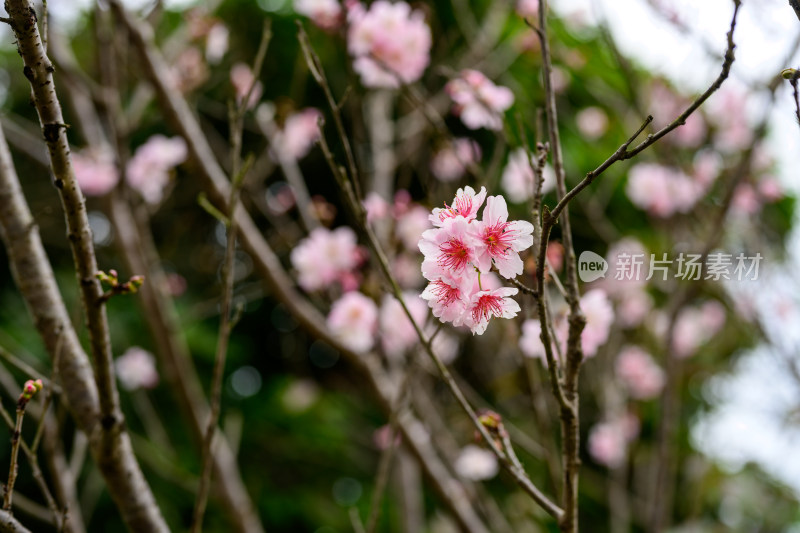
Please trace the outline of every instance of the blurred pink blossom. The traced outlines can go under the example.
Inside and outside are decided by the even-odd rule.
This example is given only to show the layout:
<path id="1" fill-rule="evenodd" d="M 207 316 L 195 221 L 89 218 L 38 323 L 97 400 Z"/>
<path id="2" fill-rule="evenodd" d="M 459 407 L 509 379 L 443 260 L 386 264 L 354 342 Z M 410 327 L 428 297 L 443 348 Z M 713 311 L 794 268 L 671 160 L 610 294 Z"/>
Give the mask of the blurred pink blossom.
<path id="1" fill-rule="evenodd" d="M 618 302 L 616 306 L 616 316 L 621 326 L 625 328 L 631 328 L 640 325 L 644 320 L 652 309 L 654 304 L 652 297 L 642 288 L 632 288 L 619 295 Z"/>
<path id="2" fill-rule="evenodd" d="M 299 160 L 307 155 L 314 144 L 320 137 L 320 132 L 318 120 L 321 116 L 321 112 L 314 108 L 307 108 L 290 115 L 286 118 L 283 128 L 276 133 L 273 140 L 273 154 Z"/>
<path id="3" fill-rule="evenodd" d="M 657 81 L 650 87 L 650 104 L 654 118 L 654 127 L 662 128 L 671 122 L 683 112 L 689 104 L 688 100 L 680 96 L 662 82 Z M 690 148 L 697 148 L 705 138 L 708 130 L 705 120 L 701 112 L 697 110 L 688 117 L 685 124 L 679 127 L 667 136 L 665 140 L 679 146 Z"/>
<path id="4" fill-rule="evenodd" d="M 138 148 L 128 163 L 126 177 L 128 183 L 131 187 L 139 192 L 146 202 L 153 204 L 159 203 L 162 199 L 164 190 L 168 183 L 170 170 L 185 161 L 187 157 L 187 147 L 185 141 L 180 137 L 168 138 L 162 135 L 153 135 L 143 145 Z"/>
<path id="5" fill-rule="evenodd" d="M 727 86 L 715 94 L 708 102 L 712 110 L 711 116 L 717 127 L 714 139 L 716 148 L 725 153 L 731 153 L 742 150 L 750 146 L 753 141 L 753 130 L 749 124 L 746 113 L 747 93 L 741 89 Z"/>
<path id="6" fill-rule="evenodd" d="M 113 157 L 110 153 L 89 148 L 80 152 L 74 152 L 71 156 L 74 173 L 79 186 L 85 196 L 101 196 L 106 194 L 115 187 L 119 180 L 119 175 Z"/>
<path id="7" fill-rule="evenodd" d="M 395 234 L 407 250 L 416 250 L 419 241 L 424 231 L 430 227 L 429 218 L 430 212 L 422 206 L 415 205 L 398 218 L 395 227 Z"/>
<path id="8" fill-rule="evenodd" d="M 610 302 L 605 291 L 601 289 L 592 289 L 584 294 L 581 299 L 580 304 L 581 309 L 586 319 L 586 325 L 581 336 L 583 352 L 586 357 L 591 357 L 597 354 L 598 348 L 604 344 L 608 339 L 610 328 L 614 320 L 614 312 Z"/>
<path id="9" fill-rule="evenodd" d="M 627 455 L 628 444 L 637 437 L 639 430 L 639 421 L 635 416 L 630 414 L 616 420 L 597 424 L 590 429 L 588 441 L 588 452 L 596 462 L 610 468 L 617 468 L 623 464 Z"/>
<path id="10" fill-rule="evenodd" d="M 393 295 L 385 294 L 382 301 L 379 316 L 379 329 L 381 336 L 381 344 L 386 356 L 392 359 L 396 359 L 403 355 L 407 350 L 420 342 L 417 332 L 401 305 Z M 403 292 L 403 300 L 411 313 L 417 326 L 422 328 L 428 315 L 428 307 L 419 297 L 418 292 Z"/>
<path id="11" fill-rule="evenodd" d="M 705 188 L 690 178 L 680 170 L 653 163 L 641 163 L 634 166 L 629 172 L 626 193 L 633 204 L 657 217 L 668 217 L 678 212 L 685 213 L 689 211 L 705 193 Z"/>
<path id="12" fill-rule="evenodd" d="M 518 148 L 510 153 L 508 162 L 502 174 L 501 185 L 512 203 L 524 203 L 533 197 L 535 183 L 534 179 L 535 175 L 530 163 L 527 151 L 523 148 Z M 542 193 L 547 194 L 555 188 L 555 174 L 551 166 L 547 165 L 543 171 Z"/>
<path id="13" fill-rule="evenodd" d="M 609 122 L 608 116 L 601 108 L 592 106 L 583 109 L 577 113 L 576 118 L 577 127 L 581 134 L 591 141 L 599 138 L 604 135 L 608 128 Z"/>
<path id="14" fill-rule="evenodd" d="M 517 0 L 515 9 L 518 15 L 524 18 L 530 18 L 534 20 L 538 16 L 539 4 L 539 0 Z"/>
<path id="15" fill-rule="evenodd" d="M 537 319 L 528 319 L 523 322 L 521 328 L 522 334 L 519 340 L 519 348 L 526 357 L 545 359 L 545 349 L 540 337 L 541 333 L 541 322 Z"/>
<path id="16" fill-rule="evenodd" d="M 253 86 L 247 105 L 248 110 L 254 108 L 260 99 L 263 92 L 263 86 L 261 82 L 256 80 L 252 71 L 248 65 L 240 62 L 235 64 L 231 69 L 230 74 L 230 79 L 235 91 L 236 102 L 239 106 L 247 96 Z"/>
<path id="17" fill-rule="evenodd" d="M 400 254 L 393 259 L 392 264 L 392 271 L 401 287 L 406 289 L 419 288 L 424 282 L 424 278 L 420 271 L 418 259 L 407 254 Z"/>
<path id="18" fill-rule="evenodd" d="M 456 180 L 462 177 L 466 171 L 466 168 L 480 160 L 481 154 L 480 146 L 473 140 L 468 138 L 458 138 L 450 142 L 436 153 L 432 159 L 430 164 L 431 170 L 434 176 L 441 181 L 448 182 Z"/>
<path id="19" fill-rule="evenodd" d="M 385 218 L 389 213 L 389 204 L 376 192 L 372 190 L 362 202 L 364 208 L 366 212 L 366 217 L 368 222 L 373 222 Z"/>
<path id="20" fill-rule="evenodd" d="M 155 357 L 149 352 L 139 347 L 134 346 L 129 348 L 126 352 L 115 360 L 115 370 L 118 378 L 123 388 L 130 391 L 142 388 L 153 388 L 158 384 L 159 378 L 155 362 Z"/>
<path id="21" fill-rule="evenodd" d="M 343 226 L 331 231 L 325 228 L 316 228 L 292 250 L 290 257 L 291 263 L 298 272 L 298 283 L 305 291 L 312 291 L 324 288 L 343 277 L 357 266 L 360 260 L 360 255 L 356 242 L 356 236 L 351 228 Z"/>
<path id="22" fill-rule="evenodd" d="M 188 47 L 177 58 L 171 70 L 172 82 L 177 89 L 183 93 L 187 93 L 198 87 L 204 83 L 208 77 L 209 73 L 208 67 L 205 58 L 200 50 L 194 47 Z"/>
<path id="23" fill-rule="evenodd" d="M 758 182 L 758 192 L 766 201 L 773 202 L 777 201 L 783 198 L 784 194 L 784 189 L 780 182 L 775 177 L 767 177 Z"/>
<path id="24" fill-rule="evenodd" d="M 468 128 L 475 129 L 485 128 L 495 130 L 503 129 L 503 113 L 510 108 L 514 101 L 514 95 L 508 87 L 497 86 L 482 73 L 476 70 L 466 69 L 461 72 L 459 77 L 448 82 L 445 88 L 455 104 L 454 111 Z"/>
<path id="25" fill-rule="evenodd" d="M 430 61 L 430 51 L 432 40 L 430 28 L 425 21 L 424 12 L 413 9 L 405 2 L 392 3 L 386 0 L 376 0 L 366 10 L 360 2 L 348 6 L 348 50 L 354 58 L 353 69 L 360 74 L 362 82 L 366 87 L 397 87 L 402 83 L 412 83 L 419 80 Z"/>
<path id="26" fill-rule="evenodd" d="M 377 323 L 378 310 L 373 300 L 359 292 L 354 291 L 346 293 L 333 304 L 327 319 L 327 324 L 331 331 L 347 348 L 360 353 L 370 350 L 374 344 L 374 335 Z"/>
<path id="27" fill-rule="evenodd" d="M 731 205 L 732 210 L 736 213 L 741 215 L 748 216 L 754 215 L 761 211 L 762 205 L 761 199 L 753 186 L 747 183 L 740 183 L 735 190 Z"/>
<path id="28" fill-rule="evenodd" d="M 325 30 L 331 31 L 340 27 L 343 21 L 343 12 L 342 7 L 337 0 L 294 0 L 294 9 L 297 13 L 310 18 L 315 25 Z"/>
<path id="29" fill-rule="evenodd" d="M 724 326 L 726 319 L 726 310 L 719 302 L 713 300 L 704 303 L 700 308 L 690 307 L 681 312 L 676 321 L 672 340 L 676 356 L 682 358 L 688 357 L 696 353 L 697 349 L 714 337 Z"/>
<path id="30" fill-rule="evenodd" d="M 205 52 L 206 58 L 211 64 L 215 64 L 219 63 L 227 51 L 229 46 L 229 32 L 227 27 L 222 23 L 218 22 L 211 26 L 206 37 L 206 47 Z"/>
<path id="31" fill-rule="evenodd" d="M 473 444 L 469 444 L 462 449 L 455 461 L 454 467 L 459 476 L 466 479 L 476 481 L 490 479 L 496 476 L 499 471 L 499 465 L 496 457 L 494 453 Z"/>
<path id="32" fill-rule="evenodd" d="M 616 373 L 629 392 L 631 398 L 644 400 L 656 397 L 662 390 L 665 380 L 664 372 L 653 360 L 649 354 L 637 346 L 626 346 L 621 350 L 616 362 Z"/>
<path id="33" fill-rule="evenodd" d="M 703 189 L 708 190 L 718 178 L 722 168 L 723 162 L 721 157 L 716 151 L 708 150 L 704 150 L 695 155 L 693 166 L 693 177 L 696 182 L 700 184 Z"/>

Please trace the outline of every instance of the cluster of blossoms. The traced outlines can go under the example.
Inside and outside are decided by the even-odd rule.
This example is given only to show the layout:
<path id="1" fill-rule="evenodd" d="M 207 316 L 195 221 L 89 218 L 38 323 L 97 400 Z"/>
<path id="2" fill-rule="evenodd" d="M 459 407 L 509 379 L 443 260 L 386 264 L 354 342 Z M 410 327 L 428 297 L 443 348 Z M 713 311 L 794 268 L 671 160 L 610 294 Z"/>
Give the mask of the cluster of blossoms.
<path id="1" fill-rule="evenodd" d="M 678 169 L 652 163 L 643 163 L 634 166 L 630 171 L 626 188 L 626 192 L 632 203 L 658 217 L 668 217 L 676 213 L 686 213 L 704 196 L 707 190 L 707 184 L 694 179 Z"/>
<path id="2" fill-rule="evenodd" d="M 483 334 L 493 316 L 505 318 L 515 317 L 521 307 L 509 297 L 518 293 L 517 289 L 502 287 L 492 289 L 484 288 L 481 282 L 481 274 L 489 272 L 494 266 L 502 277 L 512 279 L 523 272 L 523 263 L 518 254 L 532 245 L 533 225 L 525 221 L 509 221 L 506 200 L 501 196 L 486 197 L 485 187 L 477 194 L 470 186 L 458 190 L 452 205 L 434 209 L 429 219 L 435 227 L 424 232 L 419 242 L 419 248 L 425 256 L 422 266 L 423 276 L 430 282 L 420 297 L 426 300 L 436 316 L 443 322 L 451 322 L 456 326 L 466 325 L 474 333 Z M 485 198 L 487 203 L 480 221 L 476 218 Z"/>
<path id="3" fill-rule="evenodd" d="M 367 87 L 382 87 L 393 88 L 417 81 L 429 64 L 432 36 L 422 11 L 414 10 L 405 2 L 392 3 L 385 0 L 376 0 L 367 9 L 360 3 L 348 4 L 348 50 L 354 59 L 353 68 L 361 77 L 362 83 Z"/>
<path id="4" fill-rule="evenodd" d="M 591 289 L 583 295 L 580 302 L 580 306 L 586 320 L 586 324 L 582 333 L 582 351 L 585 357 L 592 357 L 596 355 L 600 347 L 607 342 L 611 326 L 614 321 L 614 313 L 613 308 L 604 290 L 600 289 Z M 523 354 L 529 357 L 540 358 L 544 359 L 545 350 L 540 338 L 541 332 L 541 325 L 539 319 L 528 319 L 522 325 L 522 335 L 519 341 L 519 346 Z M 565 353 L 568 333 L 568 324 L 565 313 L 557 313 L 554 318 L 554 332 L 562 354 Z"/>
<path id="5" fill-rule="evenodd" d="M 454 113 L 459 116 L 464 125 L 471 129 L 487 128 L 493 130 L 501 130 L 503 123 L 503 113 L 510 108 L 514 101 L 514 96 L 511 90 L 506 87 L 496 85 L 481 72 L 465 68 L 458 77 L 448 82 L 445 89 L 450 96 L 454 103 Z"/>
<path id="6" fill-rule="evenodd" d="M 330 286 L 333 282 L 338 282 L 346 289 L 352 289 L 358 286 L 354 276 L 354 270 L 362 260 L 363 255 L 357 244 L 355 232 L 351 228 L 342 226 L 332 231 L 325 228 L 316 228 L 292 250 L 290 257 L 291 263 L 297 271 L 299 284 L 305 291 L 314 291 Z"/>
<path id="7" fill-rule="evenodd" d="M 164 192 L 168 184 L 171 170 L 187 159 L 187 146 L 181 137 L 168 138 L 161 135 L 154 135 L 143 145 L 138 148 L 128 163 L 126 173 L 128 185 L 139 193 L 148 203 L 157 204 L 162 200 Z M 112 156 L 108 152 L 85 151 L 72 154 L 73 165 L 76 178 L 83 193 L 88 196 L 102 196 L 111 191 L 119 181 L 119 175 Z"/>

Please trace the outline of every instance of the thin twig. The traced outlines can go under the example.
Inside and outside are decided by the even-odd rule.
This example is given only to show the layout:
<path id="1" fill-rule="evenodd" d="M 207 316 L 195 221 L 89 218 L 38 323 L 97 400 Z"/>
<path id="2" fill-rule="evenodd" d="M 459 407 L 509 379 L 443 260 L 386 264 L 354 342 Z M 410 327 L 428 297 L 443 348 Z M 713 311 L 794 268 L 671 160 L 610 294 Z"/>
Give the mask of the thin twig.
<path id="1" fill-rule="evenodd" d="M 232 177 L 229 197 L 226 211 L 228 219 L 226 248 L 222 270 L 223 287 L 220 322 L 210 396 L 210 412 L 202 450 L 203 463 L 199 489 L 196 498 L 191 531 L 195 533 L 202 531 L 202 525 L 210 487 L 214 449 L 214 437 L 216 432 L 221 405 L 221 395 L 225 364 L 229 341 L 232 330 L 238 319 L 231 316 L 235 270 L 235 258 L 237 234 L 238 229 L 234 214 L 239 205 L 239 195 L 252 160 L 243 165 L 241 158 L 243 122 L 249 100 L 261 71 L 271 36 L 270 22 L 266 21 L 262 32 L 262 36 L 253 67 L 254 79 L 245 97 L 237 108 L 231 106 L 230 119 L 232 143 L 231 148 Z"/>

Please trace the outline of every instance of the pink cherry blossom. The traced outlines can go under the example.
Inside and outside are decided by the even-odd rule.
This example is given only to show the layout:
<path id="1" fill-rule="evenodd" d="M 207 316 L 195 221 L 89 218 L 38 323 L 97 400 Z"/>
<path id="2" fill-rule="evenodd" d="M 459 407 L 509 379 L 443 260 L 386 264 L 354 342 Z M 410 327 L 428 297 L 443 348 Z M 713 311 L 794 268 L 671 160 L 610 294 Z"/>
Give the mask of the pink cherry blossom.
<path id="1" fill-rule="evenodd" d="M 370 4 L 368 11 L 360 4 L 349 5 L 348 22 L 348 50 L 354 58 L 353 69 L 360 74 L 362 82 L 366 87 L 398 87 L 401 83 L 408 84 L 419 80 L 430 61 L 430 51 L 432 40 L 430 28 L 425 21 L 424 12 L 413 9 L 405 2 L 390 3 L 386 0 L 378 0 Z"/>
<path id="2" fill-rule="evenodd" d="M 432 349 L 442 362 L 447 365 L 454 361 L 458 355 L 459 345 L 458 339 L 445 331 L 441 331 L 433 338 L 432 345 Z M 425 330 L 426 338 L 430 338 L 438 329 L 432 324 Z"/>
<path id="3" fill-rule="evenodd" d="M 430 214 L 428 210 L 421 206 L 414 204 L 398 217 L 395 227 L 395 234 L 403 244 L 407 250 L 416 250 L 419 241 L 424 232 L 430 227 L 429 220 Z"/>
<path id="4" fill-rule="evenodd" d="M 334 303 L 328 316 L 327 321 L 328 327 L 344 346 L 358 353 L 362 353 L 371 349 L 374 344 L 374 335 L 377 323 L 378 310 L 373 300 L 359 292 L 353 291 L 346 293 Z"/>
<path id="5" fill-rule="evenodd" d="M 610 302 L 605 292 L 601 289 L 592 289 L 584 294 L 580 302 L 581 309 L 586 319 L 586 324 L 581 336 L 583 353 L 587 358 L 596 355 L 598 348 L 604 344 L 608 339 L 610 328 L 614 320 L 614 313 Z"/>
<path id="6" fill-rule="evenodd" d="M 401 287 L 407 289 L 418 288 L 426 281 L 421 273 L 419 263 L 417 259 L 407 254 L 401 254 L 392 259 L 391 268 L 394 275 Z"/>
<path id="7" fill-rule="evenodd" d="M 761 211 L 762 205 L 761 199 L 752 185 L 745 183 L 740 183 L 735 190 L 731 205 L 732 210 L 739 215 L 748 216 L 754 215 Z"/>
<path id="8" fill-rule="evenodd" d="M 432 213 L 428 218 L 434 226 L 440 227 L 449 219 L 462 218 L 469 222 L 475 219 L 479 210 L 483 203 L 486 196 L 486 188 L 481 186 L 481 190 L 477 195 L 472 187 L 467 186 L 458 190 L 451 206 L 445 204 L 445 208 L 434 208 Z"/>
<path id="9" fill-rule="evenodd" d="M 307 108 L 288 116 L 282 129 L 277 131 L 273 139 L 273 154 L 277 154 L 298 160 L 306 156 L 314 144 L 320 137 L 320 132 L 318 120 L 321 115 L 320 111 L 314 108 Z"/>
<path id="10" fill-rule="evenodd" d="M 681 312 L 676 321 L 672 339 L 675 355 L 680 358 L 686 358 L 696 353 L 697 349 L 711 339 L 724 326 L 726 318 L 725 308 L 718 301 L 708 301 L 698 308 L 688 308 Z"/>
<path id="11" fill-rule="evenodd" d="M 700 184 L 703 189 L 707 191 L 713 184 L 719 176 L 723 162 L 721 157 L 716 151 L 710 150 L 703 150 L 695 156 L 693 164 L 693 179 Z"/>
<path id="12" fill-rule="evenodd" d="M 298 272 L 298 283 L 306 291 L 318 290 L 326 287 L 354 269 L 360 261 L 360 255 L 356 242 L 356 236 L 351 228 L 343 226 L 333 231 L 323 228 L 316 228 L 292 250 L 290 257 L 291 263 Z"/>
<path id="13" fill-rule="evenodd" d="M 652 163 L 642 163 L 636 165 L 630 170 L 626 190 L 628 196 L 634 205 L 648 211 L 652 214 L 659 217 L 667 217 L 679 212 L 684 213 L 689 211 L 705 193 L 705 188 L 679 170 Z"/>
<path id="14" fill-rule="evenodd" d="M 489 322 L 492 317 L 504 318 L 514 318 L 521 309 L 519 304 L 509 297 L 518 294 L 518 289 L 503 287 L 502 288 L 491 290 L 482 290 L 473 294 L 470 300 L 465 316 L 465 323 L 471 330 L 473 334 L 483 334 L 488 326 Z"/>
<path id="15" fill-rule="evenodd" d="M 528 248 L 533 244 L 533 226 L 530 222 L 519 220 L 509 222 L 507 205 L 503 196 L 490 196 L 487 200 L 481 221 L 471 225 L 471 232 L 475 239 L 476 251 L 475 264 L 481 272 L 488 272 L 491 268 L 493 262 L 501 276 L 510 279 L 523 273 L 523 263 L 518 253 Z"/>
<path id="16" fill-rule="evenodd" d="M 294 10 L 299 14 L 306 16 L 311 19 L 316 26 L 328 31 L 337 29 L 343 23 L 343 14 L 342 7 L 337 0 L 294 0 Z"/>
<path id="17" fill-rule="evenodd" d="M 466 479 L 476 481 L 490 479 L 496 476 L 499 471 L 499 465 L 496 457 L 494 453 L 490 451 L 473 444 L 469 444 L 462 449 L 455 461 L 454 467 L 459 476 Z"/>
<path id="18" fill-rule="evenodd" d="M 616 468 L 622 465 L 625 460 L 629 443 L 635 439 L 639 431 L 639 420 L 633 415 L 627 415 L 618 419 L 597 424 L 590 429 L 588 441 L 588 452 L 596 462 L 611 468 Z"/>
<path id="19" fill-rule="evenodd" d="M 90 149 L 73 153 L 71 157 L 74 173 L 79 186 L 85 196 L 102 196 L 111 191 L 119 181 L 119 174 L 115 165 L 113 156 L 108 152 L 97 150 Z"/>
<path id="20" fill-rule="evenodd" d="M 442 227 L 428 230 L 423 233 L 419 243 L 419 247 L 425 257 L 422 266 L 423 275 L 430 280 L 435 280 L 445 276 L 461 277 L 467 272 L 472 272 L 475 256 L 475 252 L 473 238 L 468 228 L 468 220 L 462 217 L 446 219 Z"/>
<path id="21" fill-rule="evenodd" d="M 427 301 L 435 317 L 444 322 L 451 322 L 456 326 L 462 325 L 466 319 L 465 315 L 472 291 L 474 274 L 458 278 L 446 275 L 430 282 L 419 297 Z"/>
<path id="22" fill-rule="evenodd" d="M 778 201 L 784 197 L 784 192 L 783 187 L 777 179 L 773 177 L 767 177 L 758 182 L 758 191 L 761 197 L 770 202 Z"/>
<path id="23" fill-rule="evenodd" d="M 118 378 L 123 388 L 130 391 L 142 388 L 153 388 L 158 384 L 159 378 L 155 362 L 155 357 L 149 352 L 139 347 L 134 346 L 130 348 L 122 355 L 115 360 L 115 370 Z"/>
<path id="24" fill-rule="evenodd" d="M 521 327 L 522 334 L 519 340 L 519 345 L 520 349 L 525 356 L 533 358 L 539 358 L 543 360 L 545 357 L 545 349 L 540 337 L 541 333 L 541 322 L 537 319 L 529 319 L 524 321 Z"/>
<path id="25" fill-rule="evenodd" d="M 753 130 L 750 126 L 746 112 L 747 94 L 743 89 L 728 87 L 718 92 L 709 101 L 712 111 L 710 117 L 714 119 L 717 129 L 714 137 L 715 147 L 728 154 L 742 150 L 751 145 L 753 141 Z"/>
<path id="26" fill-rule="evenodd" d="M 468 128 L 473 129 L 485 128 L 495 130 L 503 129 L 503 113 L 510 108 L 514 101 L 514 96 L 510 89 L 495 84 L 479 71 L 467 69 L 462 71 L 459 77 L 449 81 L 445 88 L 454 103 L 454 111 Z"/>
<path id="27" fill-rule="evenodd" d="M 616 362 L 616 371 L 617 375 L 625 386 L 632 398 L 644 400 L 656 397 L 662 390 L 665 380 L 664 372 L 653 360 L 649 354 L 637 346 L 626 346 L 621 351 Z"/>
<path id="28" fill-rule="evenodd" d="M 229 30 L 223 23 L 217 22 L 211 26 L 206 37 L 206 44 L 205 55 L 209 63 L 214 64 L 219 63 L 227 51 L 229 46 Z"/>
<path id="29" fill-rule="evenodd" d="M 456 180 L 462 177 L 466 171 L 466 168 L 480 160 L 481 154 L 480 146 L 474 141 L 468 138 L 458 138 L 449 143 L 435 154 L 430 165 L 431 171 L 436 178 L 444 182 L 448 182 Z"/>
<path id="30" fill-rule="evenodd" d="M 368 222 L 373 222 L 385 218 L 389 213 L 389 204 L 376 192 L 372 190 L 362 202 L 362 204 L 366 212 L 366 217 Z"/>
<path id="31" fill-rule="evenodd" d="M 419 342 L 419 338 L 417 332 L 401 305 L 392 295 L 384 294 L 379 313 L 379 329 L 381 336 L 381 344 L 385 354 L 391 359 L 396 359 L 403 355 L 407 350 Z M 424 302 L 419 299 L 417 293 L 405 292 L 403 296 L 403 300 L 414 318 L 415 323 L 422 328 L 428 315 L 427 307 Z"/>
<path id="32" fill-rule="evenodd" d="M 171 169 L 185 161 L 187 157 L 187 147 L 185 141 L 180 137 L 167 138 L 162 135 L 154 135 L 144 144 L 138 148 L 128 163 L 126 177 L 128 183 L 131 187 L 139 192 L 146 202 L 153 204 L 159 203 L 163 197 L 163 193 L 169 181 L 169 173 Z"/>
<path id="33" fill-rule="evenodd" d="M 598 107 L 587 107 L 578 112 L 576 116 L 576 121 L 577 127 L 581 134 L 590 140 L 595 140 L 601 137 L 607 131 L 609 122 L 608 117 L 604 111 Z"/>
<path id="34" fill-rule="evenodd" d="M 527 151 L 523 148 L 518 148 L 511 153 L 507 164 L 502 174 L 501 185 L 512 203 L 522 203 L 531 199 L 534 193 L 535 175 L 530 163 Z M 542 193 L 547 194 L 555 188 L 555 173 L 548 164 L 543 171 Z"/>
<path id="35" fill-rule="evenodd" d="M 252 86 L 253 88 L 247 103 L 247 109 L 253 109 L 260 99 L 263 92 L 263 86 L 261 82 L 256 80 L 250 67 L 243 63 L 236 63 L 232 68 L 230 74 L 230 79 L 235 91 L 236 102 L 238 106 L 246 98 Z"/>
<path id="36" fill-rule="evenodd" d="M 517 0 L 515 9 L 518 15 L 524 18 L 530 18 L 534 20 L 538 16 L 539 4 L 539 0 Z"/>
<path id="37" fill-rule="evenodd" d="M 625 328 L 632 328 L 641 324 L 652 309 L 654 304 L 652 297 L 642 288 L 631 288 L 614 296 L 617 298 L 616 312 L 616 316 L 621 326 Z"/>

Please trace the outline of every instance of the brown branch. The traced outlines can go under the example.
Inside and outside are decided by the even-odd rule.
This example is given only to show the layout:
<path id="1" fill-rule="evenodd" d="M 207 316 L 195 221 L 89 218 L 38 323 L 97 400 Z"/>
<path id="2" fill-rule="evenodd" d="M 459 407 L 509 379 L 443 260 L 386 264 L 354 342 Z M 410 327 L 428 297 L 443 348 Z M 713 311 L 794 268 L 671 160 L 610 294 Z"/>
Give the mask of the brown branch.
<path id="1" fill-rule="evenodd" d="M 4 208 L 0 210 L 0 234 L 8 252 L 12 273 L 45 346 L 53 360 L 59 352 L 58 371 L 70 410 L 78 425 L 87 435 L 91 435 L 92 452 L 101 468 L 111 494 L 130 528 L 153 528 L 152 531 L 165 531 L 166 527 L 133 455 L 127 433 L 117 432 L 109 450 L 97 437 L 101 422 L 97 389 L 93 376 L 89 359 L 80 344 L 57 286 L 53 272 L 42 245 L 38 231 L 22 192 L 5 139 L 0 128 L 0 203 Z"/>
<path id="2" fill-rule="evenodd" d="M 0 510 L 0 533 L 31 533 L 31 531 L 25 527 L 12 516 L 10 512 Z"/>
<path id="3" fill-rule="evenodd" d="M 66 133 L 67 126 L 64 122 L 52 75 L 54 69 L 44 50 L 36 22 L 35 12 L 29 0 L 8 0 L 7 5 L 19 51 L 25 65 L 23 72 L 31 85 L 34 104 L 37 110 L 53 173 L 64 211 L 68 230 L 68 238 L 73 254 L 94 362 L 101 414 L 103 418 L 102 431 L 104 438 L 110 438 L 122 420 L 114 375 L 108 324 L 104 307 L 101 300 L 103 292 L 99 281 L 94 277 L 98 269 L 84 200 L 73 171 Z"/>

